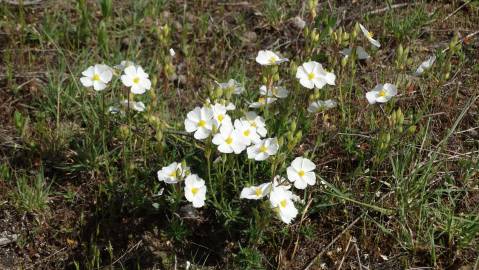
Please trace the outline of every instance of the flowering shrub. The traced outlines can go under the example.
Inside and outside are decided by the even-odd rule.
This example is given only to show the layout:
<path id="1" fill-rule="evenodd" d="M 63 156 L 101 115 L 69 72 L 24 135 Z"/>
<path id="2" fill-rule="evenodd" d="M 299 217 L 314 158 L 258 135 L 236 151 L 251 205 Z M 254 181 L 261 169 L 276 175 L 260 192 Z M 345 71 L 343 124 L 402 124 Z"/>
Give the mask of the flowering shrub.
<path id="1" fill-rule="evenodd" d="M 232 188 L 242 192 L 231 193 L 241 199 L 258 200 L 267 197 L 271 209 L 281 221 L 289 224 L 294 221 L 298 213 L 297 203 L 302 201 L 291 189 L 292 184 L 299 192 L 316 184 L 316 165 L 305 156 L 295 158 L 287 167 L 287 162 L 294 153 L 294 147 L 301 138 L 301 130 L 294 134 L 296 126 L 292 127 L 288 133 L 274 128 L 278 123 L 274 115 L 280 113 L 273 107 L 278 100 L 287 99 L 289 95 L 298 96 L 303 95 L 303 91 L 293 93 L 280 84 L 279 68 L 290 60 L 270 50 L 260 50 L 255 58 L 256 62 L 263 67 L 263 85 L 259 85 L 258 101 L 250 102 L 240 98 L 246 90 L 242 84 L 233 79 L 217 84 L 217 90 L 201 105 L 188 112 L 184 120 L 184 130 L 198 141 L 197 147 L 203 154 L 207 168 L 206 175 L 200 175 L 190 169 L 185 162 L 173 162 L 157 172 L 158 180 L 169 185 L 184 186 L 184 198 L 196 208 L 208 206 L 208 200 L 217 205 L 228 198 L 224 190 L 217 190 L 225 187 L 222 179 L 218 179 L 213 169 L 230 171 L 236 174 L 245 175 L 248 181 L 241 181 Z M 306 89 L 316 89 L 310 105 L 306 108 L 298 108 L 299 112 L 304 111 L 315 114 L 327 109 L 335 108 L 337 103 L 334 99 L 323 100 L 313 99 L 319 95 L 317 91 L 327 86 L 334 87 L 336 83 L 336 75 L 324 68 L 322 64 L 315 61 L 308 61 L 297 67 L 295 75 L 297 82 Z M 146 106 L 142 101 L 134 101 L 134 95 L 140 95 L 151 89 L 151 82 L 148 75 L 141 67 L 127 60 L 115 67 L 122 72 L 121 81 L 128 91 L 127 96 L 119 105 L 138 112 L 145 112 Z M 97 91 L 106 89 L 116 70 L 103 64 L 97 64 L 84 71 L 80 82 L 86 87 L 92 87 Z M 389 102 L 398 93 L 395 85 L 388 83 L 378 85 L 364 96 L 370 104 Z M 340 52 L 344 55 L 343 62 L 351 58 L 360 60 L 369 59 L 369 55 L 362 46 L 346 48 Z M 381 45 L 363 25 L 357 24 L 355 31 L 359 28 L 369 42 L 378 49 Z M 265 163 L 272 173 L 258 174 L 251 171 L 251 167 L 258 167 L 257 163 Z M 428 60 L 419 67 L 420 72 L 432 66 L 433 60 Z M 211 162 L 216 163 L 220 162 L 224 165 L 211 167 Z M 169 53 L 172 58 L 177 54 L 170 48 Z M 247 164 L 248 172 L 238 173 L 246 168 Z M 245 111 L 248 107 L 257 111 Z M 295 106 L 290 100 L 287 104 Z M 287 178 L 281 177 L 286 172 Z M 219 192 L 220 199 L 216 198 Z M 234 158 L 229 155 L 239 156 Z"/>

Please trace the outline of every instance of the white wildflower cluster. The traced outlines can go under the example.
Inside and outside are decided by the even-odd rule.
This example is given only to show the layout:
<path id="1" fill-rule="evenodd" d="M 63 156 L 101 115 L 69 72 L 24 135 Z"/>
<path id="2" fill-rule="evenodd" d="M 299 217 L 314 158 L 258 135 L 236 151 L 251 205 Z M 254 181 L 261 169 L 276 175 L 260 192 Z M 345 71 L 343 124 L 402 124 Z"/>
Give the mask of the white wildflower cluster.
<path id="1" fill-rule="evenodd" d="M 211 137 L 213 144 L 217 146 L 219 152 L 239 154 L 246 150 L 248 158 L 259 161 L 267 159 L 268 157 L 277 153 L 279 146 L 276 138 L 265 138 L 267 134 L 266 125 L 264 119 L 252 111 L 248 112 L 242 117 L 233 121 L 228 114 L 228 107 L 219 103 L 207 104 L 201 107 L 197 107 L 188 113 L 184 122 L 185 130 L 190 133 L 193 133 L 194 138 L 198 140 L 203 140 Z"/>
<path id="2" fill-rule="evenodd" d="M 294 203 L 300 201 L 300 198 L 293 193 L 290 189 L 291 185 L 289 182 L 293 183 L 294 187 L 298 189 L 304 189 L 309 185 L 314 185 L 316 182 L 316 176 L 314 172 L 316 166 L 311 160 L 301 157 L 296 157 L 287 169 L 287 180 L 280 176 L 275 176 L 272 182 L 268 182 L 255 186 L 250 186 L 243 188 L 239 198 L 246 199 L 257 200 L 262 198 L 268 196 L 271 208 L 276 212 L 282 221 L 288 224 L 297 216 L 298 211 Z"/>
<path id="3" fill-rule="evenodd" d="M 104 91 L 112 80 L 113 76 L 117 74 L 116 69 L 122 72 L 120 78 L 123 85 L 129 88 L 129 92 L 133 94 L 143 94 L 151 88 L 151 82 L 148 75 L 141 66 L 136 65 L 132 62 L 128 61 L 122 61 L 120 64 L 115 66 L 115 69 L 105 64 L 96 64 L 87 68 L 86 70 L 82 72 L 83 77 L 80 78 L 80 81 L 84 87 L 90 88 L 91 87 L 96 91 Z M 139 112 L 145 111 L 146 107 L 143 102 L 131 100 L 128 98 L 119 102 L 122 108 L 130 109 Z M 110 106 L 109 111 L 113 113 L 123 112 L 123 110 L 116 106 Z"/>

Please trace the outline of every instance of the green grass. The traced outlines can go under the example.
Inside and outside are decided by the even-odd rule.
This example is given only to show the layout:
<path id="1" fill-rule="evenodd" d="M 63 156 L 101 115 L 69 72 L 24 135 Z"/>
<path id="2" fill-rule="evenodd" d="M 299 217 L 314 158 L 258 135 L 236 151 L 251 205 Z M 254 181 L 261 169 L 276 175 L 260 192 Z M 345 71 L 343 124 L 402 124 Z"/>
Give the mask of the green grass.
<path id="1" fill-rule="evenodd" d="M 369 15 L 365 12 L 385 7 L 368 3 L 344 4 L 309 1 L 303 5 L 292 1 L 252 1 L 237 3 L 217 3 L 213 1 L 93 1 L 79 0 L 74 3 L 55 1 L 44 6 L 18 6 L 0 3 L 0 101 L 4 104 L 0 112 L 0 209 L 10 213 L 0 225 L 0 230 L 21 234 L 21 240 L 5 253 L 15 258 L 12 267 L 42 267 L 46 269 L 155 269 L 182 269 L 189 261 L 194 269 L 303 269 L 319 252 L 326 251 L 311 267 L 335 269 L 343 259 L 343 268 L 367 265 L 371 268 L 403 269 L 417 267 L 449 268 L 459 266 L 477 267 L 479 238 L 478 181 L 479 177 L 478 108 L 477 38 L 466 41 L 460 39 L 473 31 L 479 23 L 477 9 L 472 5 L 460 10 L 443 25 L 442 20 L 462 4 L 424 3 Z M 279 138 L 280 151 L 262 163 L 248 160 L 245 155 L 220 154 L 209 140 L 199 141 L 183 130 L 187 112 L 209 100 L 233 101 L 237 109 L 229 113 L 234 120 L 241 117 L 251 101 L 258 100 L 260 84 L 283 84 L 290 92 L 289 97 L 257 111 L 267 120 L 268 136 Z M 292 189 L 304 202 L 295 204 L 300 212 L 291 225 L 282 224 L 266 200 L 239 200 L 242 187 L 272 180 L 275 175 L 286 176 L 286 169 L 296 156 L 308 157 L 316 164 L 317 184 L 304 190 Z M 130 96 L 118 76 L 114 76 L 106 91 L 96 92 L 80 84 L 81 72 L 94 63 L 118 64 L 123 60 L 130 60 L 142 66 L 152 79 L 152 89 L 143 95 Z M 183 161 L 207 183 L 207 198 L 205 207 L 193 209 L 185 199 L 182 184 L 166 185 L 157 180 L 156 172 L 174 161 Z M 337 76 L 336 85 L 310 91 L 301 86 L 295 76 L 297 67 L 309 60 L 316 60 Z M 399 95 L 383 105 L 368 105 L 364 94 L 377 84 L 389 81 L 398 87 Z M 272 49 L 291 60 L 274 67 L 260 67 L 254 60 L 258 50 Z M 108 113 L 108 109 L 128 97 L 147 104 L 146 112 Z M 371 56 L 369 60 L 343 59 L 339 50 L 360 44 Z M 338 107 L 315 114 L 306 111 L 311 100 L 336 99 Z M 239 97 L 220 90 L 215 82 L 225 82 L 235 78 L 247 90 Z M 412 76 L 418 65 L 433 53 L 439 56 L 432 68 L 418 78 Z M 372 48 L 356 25 L 360 21 L 381 41 L 381 49 Z M 34 265 L 28 259 L 39 245 L 49 248 Z M 322 250 L 352 222 L 359 217 L 359 221 L 326 250 Z M 289 19 L 301 16 L 306 23 L 306 29 L 296 29 Z M 342 10 L 361 15 L 343 16 Z M 176 57 L 169 56 L 170 47 L 176 51 Z"/>

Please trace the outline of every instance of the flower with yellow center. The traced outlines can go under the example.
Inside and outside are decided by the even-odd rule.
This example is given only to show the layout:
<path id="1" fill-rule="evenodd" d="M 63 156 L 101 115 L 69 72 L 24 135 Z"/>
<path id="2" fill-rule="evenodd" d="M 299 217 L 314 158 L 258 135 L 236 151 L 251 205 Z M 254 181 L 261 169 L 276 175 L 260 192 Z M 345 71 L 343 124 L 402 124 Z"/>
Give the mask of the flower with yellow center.
<path id="1" fill-rule="evenodd" d="M 256 58 L 256 62 L 260 64 L 261 65 L 269 66 L 270 65 L 275 65 L 288 61 L 288 60 L 289 59 L 280 57 L 280 56 L 273 52 L 268 50 L 260 50 Z"/>
<path id="2" fill-rule="evenodd" d="M 264 139 L 259 141 L 255 143 L 251 146 L 247 148 L 247 152 L 249 160 L 250 159 L 254 159 L 257 161 L 261 161 L 266 159 L 270 156 L 276 154 L 279 148 L 278 142 L 276 138 L 267 138 L 269 139 Z"/>
<path id="3" fill-rule="evenodd" d="M 275 211 L 280 219 L 285 223 L 288 224 L 297 216 L 298 212 L 293 202 L 294 194 L 290 191 L 285 189 L 279 188 L 273 188 L 269 194 L 269 198 L 271 206 Z"/>
<path id="4" fill-rule="evenodd" d="M 287 174 L 289 182 L 293 182 L 295 187 L 299 189 L 305 189 L 309 185 L 314 185 L 316 182 L 316 176 L 314 172 L 316 166 L 313 162 L 306 158 L 300 157 L 296 157 L 287 169 Z"/>
<path id="5" fill-rule="evenodd" d="M 182 163 L 174 162 L 169 165 L 164 167 L 160 170 L 157 172 L 158 180 L 164 182 L 168 184 L 174 184 L 180 182 L 178 181 L 182 181 L 189 171 L 189 167 L 183 167 Z"/>
<path id="6" fill-rule="evenodd" d="M 80 81 L 84 87 L 93 87 L 94 91 L 99 91 L 104 90 L 107 86 L 107 84 L 111 81 L 113 73 L 111 68 L 109 66 L 102 64 L 97 64 L 90 67 L 86 70 L 82 72 L 83 77 L 80 78 Z"/>
<path id="7" fill-rule="evenodd" d="M 212 107 L 214 122 L 215 127 L 218 129 L 220 128 L 222 124 L 226 122 L 231 123 L 231 119 L 229 115 L 227 113 L 227 109 L 224 105 L 219 103 L 215 103 Z"/>
<path id="8" fill-rule="evenodd" d="M 218 146 L 218 150 L 222 153 L 233 153 L 238 154 L 242 152 L 246 147 L 246 143 L 238 130 L 234 129 L 230 122 L 229 124 L 223 124 L 220 128 L 218 133 L 214 135 L 212 143 Z"/>
<path id="9" fill-rule="evenodd" d="M 241 192 L 240 197 L 242 199 L 250 199 L 255 200 L 260 199 L 268 195 L 271 189 L 271 184 L 269 181 L 258 186 L 254 186 L 244 187 Z"/>
<path id="10" fill-rule="evenodd" d="M 126 87 L 130 87 L 131 93 L 136 94 L 142 94 L 151 88 L 151 82 L 148 74 L 144 72 L 143 68 L 139 66 L 130 65 L 123 70 L 124 74 L 121 77 L 121 81 Z"/>
<path id="11" fill-rule="evenodd" d="M 246 113 L 244 117 L 240 118 L 241 121 L 249 124 L 252 130 L 254 130 L 260 137 L 264 137 L 267 135 L 267 131 L 265 121 L 262 117 L 257 115 L 255 112 L 251 111 Z"/>
<path id="12" fill-rule="evenodd" d="M 375 88 L 370 91 L 366 93 L 366 98 L 370 104 L 380 103 L 384 103 L 388 101 L 393 97 L 397 95 L 397 90 L 396 86 L 388 83 L 384 84 L 378 84 Z"/>
<path id="13" fill-rule="evenodd" d="M 242 138 L 243 142 L 248 146 L 252 143 L 258 142 L 260 141 L 260 137 L 256 132 L 254 127 L 252 127 L 248 121 L 238 120 L 237 118 L 234 123 L 234 127 L 238 132 L 238 133 Z"/>
<path id="14" fill-rule="evenodd" d="M 335 85 L 335 81 L 336 77 L 334 73 L 326 71 L 320 63 L 314 61 L 310 61 L 302 64 L 297 70 L 296 74 L 296 78 L 299 79 L 300 84 L 305 87 L 309 89 L 317 88 L 319 89 L 323 88 L 326 84 L 331 85 Z"/>
<path id="15" fill-rule="evenodd" d="M 198 208 L 204 206 L 206 197 L 206 192 L 207 190 L 205 185 L 205 181 L 195 174 L 190 174 L 192 175 L 187 176 L 185 180 L 185 185 L 184 189 L 185 197 L 187 200 L 193 204 L 193 207 Z"/>
<path id="16" fill-rule="evenodd" d="M 380 45 L 379 41 L 375 40 L 373 37 L 373 33 L 369 31 L 361 24 L 359 24 L 359 26 L 361 30 L 364 35 L 372 45 L 378 48 L 380 47 Z"/>
<path id="17" fill-rule="evenodd" d="M 213 112 L 209 107 L 197 107 L 188 113 L 186 118 L 184 122 L 185 130 L 190 133 L 194 133 L 194 138 L 200 140 L 207 138 L 211 133 L 214 125 Z"/>

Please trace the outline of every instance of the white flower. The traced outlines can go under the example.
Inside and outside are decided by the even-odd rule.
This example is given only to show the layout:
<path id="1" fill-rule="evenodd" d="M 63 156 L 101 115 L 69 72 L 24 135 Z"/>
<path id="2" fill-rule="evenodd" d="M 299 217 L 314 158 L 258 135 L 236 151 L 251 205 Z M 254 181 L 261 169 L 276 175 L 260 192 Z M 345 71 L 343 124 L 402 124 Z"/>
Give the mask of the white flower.
<path id="1" fill-rule="evenodd" d="M 296 157 L 287 169 L 287 175 L 289 180 L 294 183 L 294 186 L 298 189 L 305 189 L 309 185 L 314 185 L 316 182 L 316 176 L 314 170 L 316 167 L 314 163 L 308 159 L 301 157 Z"/>
<path id="2" fill-rule="evenodd" d="M 415 73 L 416 77 L 417 76 L 421 74 L 426 70 L 430 68 L 431 68 L 434 63 L 436 59 L 436 55 L 431 55 L 426 61 L 422 62 L 418 68 L 417 69 Z"/>
<path id="3" fill-rule="evenodd" d="M 289 224 L 297 216 L 298 212 L 294 204 L 292 199 L 293 195 L 291 191 L 280 188 L 274 188 L 270 193 L 269 197 L 271 206 L 278 214 L 280 218 L 284 223 Z"/>
<path id="4" fill-rule="evenodd" d="M 177 183 L 183 179 L 189 171 L 188 167 L 183 168 L 182 164 L 177 162 L 174 162 L 169 165 L 164 167 L 160 170 L 157 173 L 157 174 L 159 181 L 162 181 L 168 184 L 173 184 Z"/>
<path id="5" fill-rule="evenodd" d="M 140 112 L 141 112 L 145 111 L 146 107 L 144 103 L 140 101 L 139 102 L 131 101 L 131 100 L 129 101 L 126 99 L 121 102 L 121 104 L 126 108 L 128 108 L 128 104 L 130 103 L 130 109 Z"/>
<path id="6" fill-rule="evenodd" d="M 271 184 L 272 183 L 268 182 L 262 184 L 258 186 L 252 186 L 243 188 L 241 192 L 240 197 L 242 199 L 250 199 L 257 200 L 262 198 L 269 194 L 271 190 Z"/>
<path id="7" fill-rule="evenodd" d="M 219 103 L 215 103 L 212 107 L 214 122 L 215 126 L 218 128 L 223 124 L 221 123 L 229 122 L 231 125 L 231 119 L 229 115 L 227 113 L 227 108 L 223 105 Z"/>
<path id="8" fill-rule="evenodd" d="M 148 91 L 151 87 L 151 81 L 147 78 L 149 78 L 149 75 L 145 73 L 141 66 L 132 66 L 130 65 L 124 69 L 124 75 L 121 76 L 122 83 L 126 86 L 131 88 L 131 92 L 134 94 L 143 94 L 147 89 Z"/>
<path id="9" fill-rule="evenodd" d="M 362 24 L 359 24 L 361 30 L 365 36 L 369 41 L 371 44 L 378 48 L 380 47 L 380 45 L 379 41 L 375 40 L 373 37 L 373 33 L 369 32 Z"/>
<path id="10" fill-rule="evenodd" d="M 287 58 L 283 58 L 271 51 L 267 50 L 260 50 L 256 58 L 256 62 L 260 64 L 261 65 L 273 65 L 280 64 L 280 63 L 288 61 L 288 59 Z"/>
<path id="11" fill-rule="evenodd" d="M 91 66 L 81 73 L 84 77 L 80 78 L 80 82 L 86 87 L 93 87 L 94 90 L 99 91 L 104 90 L 107 86 L 107 84 L 111 81 L 113 73 L 111 68 L 109 66 L 102 64 L 96 64 L 95 66 Z"/>
<path id="12" fill-rule="evenodd" d="M 205 185 L 205 181 L 195 174 L 191 174 L 186 177 L 184 190 L 186 199 L 193 204 L 193 207 L 198 208 L 204 206 L 206 197 L 206 192 L 207 190 Z"/>
<path id="13" fill-rule="evenodd" d="M 245 91 L 245 89 L 242 84 L 233 79 L 231 79 L 227 82 L 220 83 L 216 82 L 221 89 L 229 89 L 233 90 L 233 94 L 239 95 Z"/>
<path id="14" fill-rule="evenodd" d="M 254 159 L 257 161 L 261 161 L 267 159 L 269 156 L 274 155 L 277 153 L 279 146 L 276 138 L 268 138 L 262 140 L 247 148 L 247 152 L 249 160 L 250 159 Z"/>
<path id="15" fill-rule="evenodd" d="M 257 115 L 256 112 L 250 111 L 246 113 L 245 112 L 245 117 L 240 118 L 241 121 L 246 121 L 249 123 L 251 127 L 255 129 L 256 133 L 261 137 L 265 137 L 267 135 L 267 131 L 265 121 L 263 117 Z"/>
<path id="16" fill-rule="evenodd" d="M 315 87 L 319 89 L 323 88 L 327 84 L 331 85 L 335 85 L 335 81 L 336 77 L 334 73 L 325 71 L 321 64 L 314 61 L 303 63 L 303 65 L 298 68 L 296 74 L 296 78 L 300 80 L 300 84 L 305 87 L 309 89 L 313 89 Z"/>
<path id="17" fill-rule="evenodd" d="M 260 87 L 260 95 L 271 97 L 284 98 L 285 98 L 288 96 L 289 92 L 287 89 L 281 86 L 275 86 L 268 90 L 265 84 Z"/>
<path id="18" fill-rule="evenodd" d="M 364 60 L 370 58 L 370 55 L 366 52 L 364 48 L 360 46 L 359 46 L 355 48 L 355 53 L 357 57 L 357 59 L 362 60 Z M 350 56 L 353 50 L 352 48 L 347 48 L 342 50 L 339 52 L 347 57 L 349 57 Z"/>
<path id="19" fill-rule="evenodd" d="M 309 106 L 307 110 L 311 113 L 315 113 L 321 110 L 323 110 L 333 108 L 337 106 L 337 102 L 335 100 L 329 99 L 327 100 L 319 100 L 312 102 Z"/>
<path id="20" fill-rule="evenodd" d="M 207 138 L 210 134 L 214 123 L 213 120 L 213 113 L 211 109 L 206 107 L 197 107 L 188 113 L 186 118 L 184 122 L 185 130 L 190 133 L 194 132 L 194 138 L 200 140 Z"/>
<path id="21" fill-rule="evenodd" d="M 257 134 L 256 129 L 250 125 L 251 124 L 247 121 L 241 120 L 236 119 L 234 123 L 234 126 L 237 132 L 238 136 L 240 136 L 245 143 L 246 145 L 250 145 L 252 143 L 256 143 L 260 141 L 261 141 L 259 134 Z"/>
<path id="22" fill-rule="evenodd" d="M 176 54 L 176 53 L 173 48 L 171 48 L 169 49 L 169 53 L 173 58 Z"/>
<path id="23" fill-rule="evenodd" d="M 384 103 L 388 101 L 394 96 L 397 94 L 397 90 L 396 86 L 392 84 L 387 83 L 385 84 L 378 84 L 375 88 L 370 91 L 366 93 L 366 97 L 369 103 L 371 104 L 380 103 Z"/>
<path id="24" fill-rule="evenodd" d="M 276 101 L 277 99 L 278 98 L 267 97 L 269 98 L 261 97 L 260 97 L 259 96 L 258 101 L 254 102 L 249 105 L 250 108 L 259 108 L 265 106 L 266 104 L 270 104 Z"/>
<path id="25" fill-rule="evenodd" d="M 238 154 L 242 152 L 246 147 L 246 143 L 243 138 L 239 135 L 237 130 L 233 129 L 233 127 L 230 122 L 229 124 L 225 124 L 220 127 L 220 132 L 215 135 L 212 140 L 213 144 L 218 145 L 218 150 L 223 153 L 233 153 Z"/>

